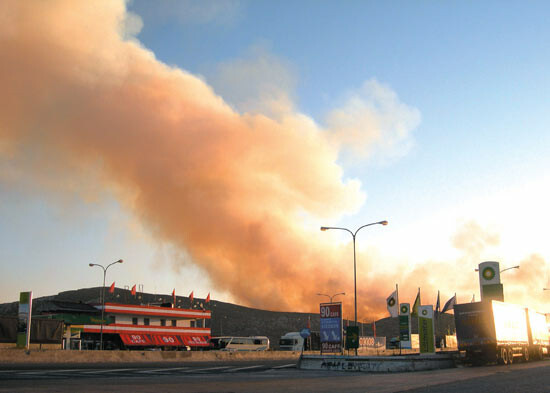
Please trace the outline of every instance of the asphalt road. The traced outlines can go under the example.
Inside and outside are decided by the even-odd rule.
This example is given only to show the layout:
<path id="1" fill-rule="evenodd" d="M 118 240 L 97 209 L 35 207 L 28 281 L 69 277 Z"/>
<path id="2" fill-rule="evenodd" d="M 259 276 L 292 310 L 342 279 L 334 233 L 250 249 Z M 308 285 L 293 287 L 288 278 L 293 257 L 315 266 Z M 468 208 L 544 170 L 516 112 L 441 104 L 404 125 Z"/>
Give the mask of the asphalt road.
<path id="1" fill-rule="evenodd" d="M 0 392 L 134 392 L 138 393 L 149 392 L 267 392 L 368 392 L 408 392 L 412 393 L 425 392 L 550 392 L 550 360 L 538 362 L 517 364 L 509 366 L 462 367 L 435 371 L 382 374 L 371 374 L 352 372 L 305 371 L 294 368 L 290 362 L 211 362 L 187 364 L 118 364 L 114 367 L 110 365 L 66 368 L 61 365 L 57 367 L 35 367 L 29 366 L 0 370 Z"/>

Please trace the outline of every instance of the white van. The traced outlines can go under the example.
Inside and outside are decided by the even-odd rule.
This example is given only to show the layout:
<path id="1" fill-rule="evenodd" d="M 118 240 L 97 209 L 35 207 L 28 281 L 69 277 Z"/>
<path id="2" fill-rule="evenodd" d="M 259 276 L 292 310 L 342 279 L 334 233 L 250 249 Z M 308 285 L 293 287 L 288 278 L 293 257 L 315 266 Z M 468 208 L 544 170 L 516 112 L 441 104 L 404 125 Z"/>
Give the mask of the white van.
<path id="1" fill-rule="evenodd" d="M 226 337 L 212 337 L 210 340 L 214 350 L 229 351 L 265 351 L 269 349 L 269 341 L 268 337 L 264 336 L 240 337 L 224 336 Z"/>
<path id="2" fill-rule="evenodd" d="M 280 350 L 287 351 L 302 351 L 304 344 L 304 340 L 299 332 L 289 332 L 284 335 L 280 338 L 279 343 Z"/>

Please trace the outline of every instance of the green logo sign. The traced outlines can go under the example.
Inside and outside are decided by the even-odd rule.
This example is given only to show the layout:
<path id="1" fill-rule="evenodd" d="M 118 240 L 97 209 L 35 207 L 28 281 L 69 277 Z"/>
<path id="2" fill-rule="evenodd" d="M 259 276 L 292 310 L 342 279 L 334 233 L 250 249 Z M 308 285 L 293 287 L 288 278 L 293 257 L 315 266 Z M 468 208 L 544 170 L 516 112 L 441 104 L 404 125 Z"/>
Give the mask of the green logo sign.
<path id="1" fill-rule="evenodd" d="M 492 280 L 495 276 L 495 272 L 493 268 L 491 267 L 487 267 L 483 269 L 482 274 L 483 278 L 488 281 Z"/>
<path id="2" fill-rule="evenodd" d="M 392 297 L 393 298 L 389 299 L 388 304 L 390 307 L 393 307 L 396 303 L 395 299 Z"/>
<path id="3" fill-rule="evenodd" d="M 401 312 L 402 314 L 406 314 L 408 311 L 408 307 L 404 305 L 402 305 L 401 308 Z"/>
<path id="4" fill-rule="evenodd" d="M 424 316 L 428 314 L 427 310 L 423 309 L 425 310 L 422 310 L 422 315 L 424 315 Z"/>

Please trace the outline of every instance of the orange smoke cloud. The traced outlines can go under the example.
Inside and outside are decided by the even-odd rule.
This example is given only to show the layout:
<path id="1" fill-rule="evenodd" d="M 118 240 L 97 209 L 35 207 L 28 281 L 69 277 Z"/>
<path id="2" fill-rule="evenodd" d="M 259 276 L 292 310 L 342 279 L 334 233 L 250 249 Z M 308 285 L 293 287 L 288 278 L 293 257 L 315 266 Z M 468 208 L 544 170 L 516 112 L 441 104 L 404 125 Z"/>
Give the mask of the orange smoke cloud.
<path id="1" fill-rule="evenodd" d="M 364 198 L 358 181 L 344 181 L 342 170 L 335 162 L 339 152 L 326 141 L 320 129 L 304 116 L 289 114 L 276 121 L 261 115 L 241 115 L 235 112 L 200 79 L 184 71 L 164 65 L 134 40 L 123 40 L 128 17 L 123 1 L 88 2 L 58 1 L 47 3 L 7 1 L 1 5 L 6 21 L 0 28 L 0 49 L 3 54 L 0 130 L 3 158 L 21 161 L 33 151 L 40 157 L 25 165 L 28 170 L 35 170 L 38 178 L 64 176 L 72 170 L 90 166 L 101 170 L 99 187 L 114 185 L 121 201 L 158 237 L 186 250 L 193 260 L 207 271 L 214 283 L 247 304 L 272 308 L 289 309 L 312 298 L 312 286 L 322 285 L 325 274 L 319 272 L 319 266 L 331 265 L 331 252 L 318 241 L 307 238 L 300 224 L 304 216 L 335 216 L 358 207 Z"/>
<path id="2" fill-rule="evenodd" d="M 238 114 L 202 80 L 182 70 L 162 64 L 133 38 L 125 39 L 133 19 L 128 14 L 123 1 L 4 1 L 0 5 L 0 52 L 2 56 L 0 106 L 0 158 L 21 166 L 47 188 L 91 172 L 95 175 L 62 187 L 86 197 L 97 189 L 112 188 L 125 208 L 130 210 L 154 236 L 185 251 L 221 291 L 227 291 L 243 304 L 277 310 L 315 311 L 320 299 L 315 293 L 348 292 L 344 299 L 348 317 L 353 309 L 352 245 L 330 246 L 327 234 L 306 232 L 303 223 L 312 217 L 334 220 L 342 214 L 355 211 L 365 200 L 358 181 L 344 180 L 342 168 L 336 163 L 340 149 L 353 144 L 361 135 L 346 136 L 346 129 L 363 118 L 357 96 L 350 109 L 333 113 L 334 132 L 325 132 L 306 116 L 288 111 L 273 119 L 261 114 Z M 469 290 L 476 287 L 469 276 L 457 282 L 465 267 L 452 263 L 428 263 L 418 267 L 397 266 L 390 274 L 369 274 L 374 263 L 370 255 L 358 254 L 358 317 L 384 315 L 386 297 L 398 282 L 406 282 L 409 288 L 403 289 L 401 301 L 413 301 L 417 285 L 423 288 L 423 302 L 434 301 L 439 286 Z M 393 124 L 389 117 L 397 99 L 390 94 L 382 120 L 377 122 L 371 108 L 367 116 L 373 124 Z M 404 138 L 408 116 L 395 122 L 398 132 L 389 136 L 391 146 Z M 377 131 L 365 130 L 374 145 L 384 145 L 384 135 Z M 418 123 L 419 116 L 413 110 L 411 123 Z"/>

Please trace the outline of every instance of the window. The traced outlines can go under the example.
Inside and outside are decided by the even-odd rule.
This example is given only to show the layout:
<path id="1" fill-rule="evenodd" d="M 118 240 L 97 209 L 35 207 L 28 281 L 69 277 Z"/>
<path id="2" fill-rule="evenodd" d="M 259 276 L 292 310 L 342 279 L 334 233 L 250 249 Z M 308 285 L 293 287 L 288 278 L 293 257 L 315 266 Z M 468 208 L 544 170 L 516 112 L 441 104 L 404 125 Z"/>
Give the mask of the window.
<path id="1" fill-rule="evenodd" d="M 161 319 L 160 321 L 160 325 L 162 326 L 166 326 L 166 321 L 165 319 Z"/>
<path id="2" fill-rule="evenodd" d="M 149 325 L 150 323 L 150 319 L 148 318 L 144 318 L 144 325 Z"/>
<path id="3" fill-rule="evenodd" d="M 172 320 L 171 323 L 174 328 L 175 326 L 176 328 L 177 324 L 176 320 Z"/>
<path id="4" fill-rule="evenodd" d="M 138 319 L 137 317 L 133 317 L 132 320 L 132 324 L 134 325 L 138 325 Z"/>
<path id="5" fill-rule="evenodd" d="M 192 320 L 190 322 L 190 327 L 195 327 L 195 322 L 196 321 Z"/>

